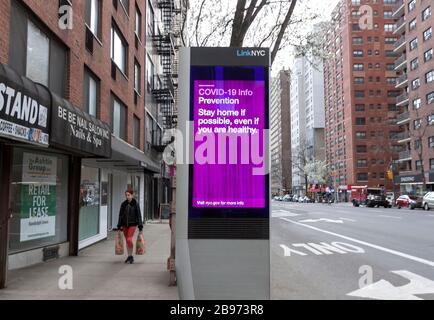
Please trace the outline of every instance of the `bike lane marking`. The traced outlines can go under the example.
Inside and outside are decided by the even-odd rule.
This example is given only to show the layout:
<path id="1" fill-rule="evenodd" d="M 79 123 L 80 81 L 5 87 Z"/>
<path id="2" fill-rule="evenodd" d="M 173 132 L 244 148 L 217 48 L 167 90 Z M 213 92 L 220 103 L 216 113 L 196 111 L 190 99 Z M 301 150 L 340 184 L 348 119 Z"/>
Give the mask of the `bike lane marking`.
<path id="1" fill-rule="evenodd" d="M 287 218 L 282 217 L 280 219 L 291 223 L 297 225 L 331 235 L 350 241 L 369 247 L 385 252 L 404 258 L 424 264 L 429 266 L 434 267 L 434 261 L 432 261 L 401 252 L 399 251 L 383 247 L 379 245 L 374 244 L 364 241 L 353 238 L 333 232 L 325 230 L 312 226 L 297 222 Z"/>

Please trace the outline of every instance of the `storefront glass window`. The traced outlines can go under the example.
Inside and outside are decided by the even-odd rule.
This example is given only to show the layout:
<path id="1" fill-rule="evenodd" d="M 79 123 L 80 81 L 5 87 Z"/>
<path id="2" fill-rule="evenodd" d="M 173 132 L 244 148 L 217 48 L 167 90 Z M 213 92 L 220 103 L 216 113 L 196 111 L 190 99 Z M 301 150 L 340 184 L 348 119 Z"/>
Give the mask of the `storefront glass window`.
<path id="1" fill-rule="evenodd" d="M 12 253 L 34 249 L 67 241 L 68 195 L 68 160 L 67 156 L 38 151 L 15 148 L 13 158 L 13 169 L 11 175 L 10 200 L 10 206 L 13 216 L 10 222 L 10 235 L 9 248 Z"/>
<path id="2" fill-rule="evenodd" d="M 100 228 L 99 222 L 100 220 L 100 173 L 98 168 L 92 168 L 83 166 L 81 171 L 80 198 L 80 206 L 79 229 L 79 240 L 84 240 L 99 234 Z"/>

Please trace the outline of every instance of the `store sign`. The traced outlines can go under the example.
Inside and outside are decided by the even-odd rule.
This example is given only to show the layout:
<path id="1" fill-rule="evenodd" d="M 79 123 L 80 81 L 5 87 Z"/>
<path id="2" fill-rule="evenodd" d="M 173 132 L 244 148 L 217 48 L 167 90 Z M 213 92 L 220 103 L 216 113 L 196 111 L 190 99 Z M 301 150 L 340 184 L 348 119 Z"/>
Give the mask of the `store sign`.
<path id="1" fill-rule="evenodd" d="M 415 175 L 403 176 L 399 176 L 395 177 L 395 183 L 398 184 L 404 184 L 419 183 L 423 183 L 423 175 L 421 174 L 417 174 Z"/>
<path id="2" fill-rule="evenodd" d="M 23 173 L 21 189 L 20 238 L 21 242 L 55 236 L 56 216 L 57 203 L 56 196 L 57 157 L 55 157 L 37 154 L 23 153 Z"/>
<path id="3" fill-rule="evenodd" d="M 43 87 L 28 80 L 23 81 L 23 77 L 20 76 L 8 67 L 0 64 L 0 135 L 8 138 L 45 146 L 49 145 L 49 125 L 48 121 L 49 107 L 48 91 Z M 39 93 L 46 94 L 44 97 L 38 95 Z"/>
<path id="4" fill-rule="evenodd" d="M 90 115 L 75 107 L 67 101 L 53 94 L 52 132 L 51 138 L 51 142 L 66 148 L 93 155 L 109 158 L 111 155 L 111 131 L 109 126 L 101 121 Z"/>

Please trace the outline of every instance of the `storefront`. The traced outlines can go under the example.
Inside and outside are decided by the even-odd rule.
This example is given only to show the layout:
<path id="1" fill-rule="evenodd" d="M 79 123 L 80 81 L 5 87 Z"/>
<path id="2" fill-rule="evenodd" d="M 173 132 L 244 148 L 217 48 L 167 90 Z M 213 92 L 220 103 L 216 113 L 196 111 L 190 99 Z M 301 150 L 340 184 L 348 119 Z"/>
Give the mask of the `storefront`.
<path id="1" fill-rule="evenodd" d="M 87 165 L 87 158 L 98 159 L 107 159 L 111 157 L 111 131 L 108 125 L 84 112 L 80 109 L 71 104 L 68 100 L 63 99 L 53 93 L 52 133 L 51 136 L 51 144 L 60 149 L 64 149 L 74 153 L 82 158 L 81 162 L 79 179 L 78 204 L 78 249 L 80 249 L 107 238 L 107 205 L 109 196 L 108 191 L 108 177 L 98 167 Z"/>
<path id="2" fill-rule="evenodd" d="M 0 64 L 0 159 L 1 164 L 0 179 L 1 192 L 0 211 L 1 230 L 0 249 L 1 254 L 0 259 L 0 288 L 6 284 L 7 270 L 42 261 L 47 252 L 44 248 L 56 246 L 55 255 L 68 254 L 68 188 L 69 160 L 68 156 L 49 147 L 50 132 L 51 96 L 47 88 L 19 75 L 13 70 L 7 66 Z"/>
<path id="3" fill-rule="evenodd" d="M 423 185 L 423 180 L 424 178 L 422 174 L 411 174 L 409 175 L 404 175 L 396 176 L 394 181 L 396 185 L 400 185 L 400 193 L 402 194 L 417 195 L 423 195 L 425 192 Z"/>
<path id="4" fill-rule="evenodd" d="M 81 166 L 82 158 L 106 158 L 111 156 L 111 133 L 107 125 L 76 108 L 67 101 L 58 97 L 45 87 L 19 75 L 7 66 L 0 64 L 0 230 L 0 288 L 5 287 L 8 270 L 24 267 L 58 257 L 78 254 L 79 238 L 90 235 L 98 222 L 94 221 L 95 207 L 100 208 L 100 175 Z M 82 184 L 86 188 L 86 196 L 80 204 L 80 179 L 87 182 Z M 85 202 L 88 210 L 82 210 L 79 206 Z"/>

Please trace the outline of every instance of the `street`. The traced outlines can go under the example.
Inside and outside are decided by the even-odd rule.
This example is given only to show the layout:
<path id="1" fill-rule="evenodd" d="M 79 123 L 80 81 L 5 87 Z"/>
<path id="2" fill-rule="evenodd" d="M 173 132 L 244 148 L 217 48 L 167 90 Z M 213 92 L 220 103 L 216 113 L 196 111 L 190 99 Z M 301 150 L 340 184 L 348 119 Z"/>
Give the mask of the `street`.
<path id="1" fill-rule="evenodd" d="M 434 212 L 419 210 L 354 207 L 349 204 L 308 204 L 272 201 L 271 236 L 271 299 L 319 299 L 323 300 L 348 299 L 420 299 L 429 300 L 434 299 Z"/>

